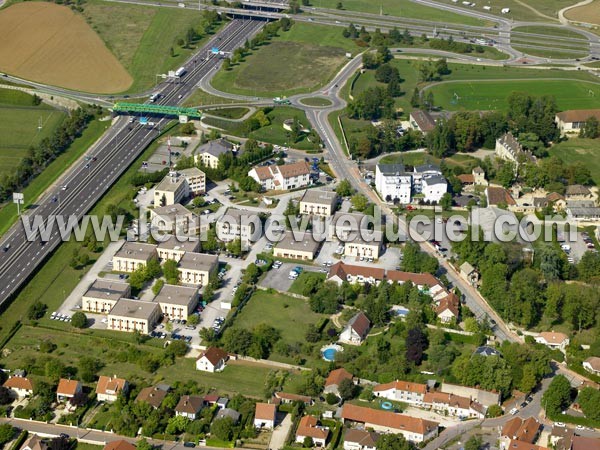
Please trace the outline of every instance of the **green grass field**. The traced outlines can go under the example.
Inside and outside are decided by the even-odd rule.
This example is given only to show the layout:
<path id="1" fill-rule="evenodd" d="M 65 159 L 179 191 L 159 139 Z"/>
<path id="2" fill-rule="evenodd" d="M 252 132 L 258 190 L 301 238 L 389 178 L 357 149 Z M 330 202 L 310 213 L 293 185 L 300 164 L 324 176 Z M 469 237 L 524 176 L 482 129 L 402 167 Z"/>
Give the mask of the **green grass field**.
<path id="1" fill-rule="evenodd" d="M 305 98 L 301 100 L 301 103 L 308 106 L 321 107 L 326 107 L 332 105 L 331 101 L 325 98 L 317 97 L 311 97 L 309 98 Z"/>
<path id="2" fill-rule="evenodd" d="M 66 114 L 43 103 L 34 106 L 33 96 L 20 91 L 9 89 L 0 89 L 0 175 L 14 170 L 28 153 L 28 149 L 32 146 L 36 146 L 43 139 L 51 136 L 54 131 L 62 122 L 66 116 Z M 38 128 L 41 122 L 42 129 Z"/>
<path id="3" fill-rule="evenodd" d="M 517 51 L 521 52 L 528 55 L 552 59 L 565 59 L 582 58 L 588 55 L 590 53 L 586 50 L 583 51 L 575 49 L 556 49 L 556 50 L 548 48 L 534 48 L 517 44 L 516 42 L 512 47 Z M 533 45 L 535 43 L 530 43 Z"/>
<path id="4" fill-rule="evenodd" d="M 138 92 L 152 87 L 156 82 L 156 75 L 178 67 L 187 59 L 206 37 L 205 35 L 189 49 L 184 49 L 177 45 L 177 40 L 185 37 L 185 33 L 190 27 L 198 29 L 203 21 L 201 12 L 194 10 L 184 10 L 173 8 L 153 8 L 145 6 L 91 0 L 84 5 L 84 17 L 135 80 L 127 92 Z M 174 48 L 174 56 L 170 55 L 170 48 Z"/>
<path id="5" fill-rule="evenodd" d="M 564 37 L 571 38 L 586 39 L 585 36 L 570 29 L 565 28 L 553 27 L 538 25 L 540 26 L 526 26 L 516 27 L 512 29 L 512 32 L 520 32 L 538 34 L 555 37 Z"/>
<path id="6" fill-rule="evenodd" d="M 384 164 L 393 164 L 402 163 L 406 165 L 414 166 L 429 163 L 439 165 L 442 160 L 424 152 L 406 152 L 408 153 L 388 155 L 382 158 L 380 162 Z M 480 161 L 476 158 L 467 154 L 455 154 L 443 160 L 450 167 L 460 167 L 467 171 L 479 165 Z"/>
<path id="7" fill-rule="evenodd" d="M 257 291 L 244 307 L 242 311 L 234 320 L 233 328 L 240 328 L 251 329 L 258 324 L 265 323 L 281 331 L 281 336 L 283 341 L 290 344 L 304 342 L 306 329 L 309 324 L 316 324 L 324 315 L 315 313 L 311 311 L 306 301 L 277 293 L 269 293 L 265 291 Z"/>
<path id="8" fill-rule="evenodd" d="M 552 146 L 549 150 L 550 155 L 556 156 L 566 163 L 572 164 L 576 162 L 582 162 L 588 167 L 595 182 L 600 185 L 600 140 L 595 140 L 575 138 L 569 138 L 568 140 Z"/>
<path id="9" fill-rule="evenodd" d="M 440 0 L 440 3 L 451 5 L 459 9 L 473 10 L 490 14 L 507 19 L 526 21 L 548 21 L 554 18 L 558 24 L 558 11 L 564 7 L 575 4 L 576 0 L 529 0 L 525 2 L 514 0 L 487 0 L 484 2 L 476 2 L 476 6 L 472 8 L 462 6 L 460 2 L 457 4 L 451 2 L 451 0 Z M 501 14 L 502 8 L 510 8 L 509 14 Z M 485 5 L 492 7 L 490 11 L 482 10 Z"/>
<path id="10" fill-rule="evenodd" d="M 504 110 L 507 106 L 506 97 L 513 91 L 526 92 L 534 96 L 549 95 L 555 96 L 559 110 L 595 108 L 600 97 L 600 85 L 583 81 L 561 80 L 545 80 L 541 78 L 537 80 L 493 81 L 483 80 L 453 83 L 442 83 L 431 87 L 435 100 L 436 105 L 448 110 Z"/>
<path id="11" fill-rule="evenodd" d="M 210 110 L 206 111 L 206 113 L 211 115 L 220 117 L 228 119 L 240 119 L 250 111 L 250 109 L 245 107 L 233 107 L 229 108 L 226 108 Z"/>
<path id="12" fill-rule="evenodd" d="M 246 102 L 238 100 L 223 97 L 215 96 L 206 92 L 201 89 L 197 89 L 184 103 L 184 106 L 203 106 L 210 105 L 233 104 L 246 103 Z"/>
<path id="13" fill-rule="evenodd" d="M 228 70 L 220 70 L 212 80 L 213 87 L 222 91 L 245 95 L 273 97 L 278 96 L 284 96 L 316 90 L 332 77 L 345 60 L 344 50 L 335 47 L 321 46 L 303 43 L 274 41 L 255 50 L 253 54 L 246 57 L 246 61 Z"/>
<path id="14" fill-rule="evenodd" d="M 434 8 L 413 3 L 408 0 L 383 0 L 376 2 L 368 0 L 342 0 L 344 10 L 364 12 L 374 14 L 379 14 L 381 9 L 385 15 L 387 15 L 428 20 L 449 23 L 456 23 L 472 25 L 485 25 L 486 22 L 475 18 Z M 330 8 L 335 9 L 339 0 L 315 0 L 311 3 L 317 7 Z"/>
<path id="15" fill-rule="evenodd" d="M 313 278 L 325 280 L 326 276 L 324 273 L 316 272 L 302 272 L 298 278 L 294 281 L 288 291 L 295 294 L 303 295 L 303 289 L 308 280 Z"/>

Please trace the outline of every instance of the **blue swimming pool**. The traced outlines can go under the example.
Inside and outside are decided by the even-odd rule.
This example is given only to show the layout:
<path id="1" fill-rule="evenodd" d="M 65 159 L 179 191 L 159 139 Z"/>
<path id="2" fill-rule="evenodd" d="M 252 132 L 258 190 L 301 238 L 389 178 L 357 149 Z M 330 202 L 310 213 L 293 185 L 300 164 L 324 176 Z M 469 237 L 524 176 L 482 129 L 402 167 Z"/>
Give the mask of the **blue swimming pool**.
<path id="1" fill-rule="evenodd" d="M 336 349 L 331 347 L 326 349 L 322 352 L 323 358 L 328 361 L 333 361 L 335 360 L 335 356 L 337 352 L 337 350 Z"/>

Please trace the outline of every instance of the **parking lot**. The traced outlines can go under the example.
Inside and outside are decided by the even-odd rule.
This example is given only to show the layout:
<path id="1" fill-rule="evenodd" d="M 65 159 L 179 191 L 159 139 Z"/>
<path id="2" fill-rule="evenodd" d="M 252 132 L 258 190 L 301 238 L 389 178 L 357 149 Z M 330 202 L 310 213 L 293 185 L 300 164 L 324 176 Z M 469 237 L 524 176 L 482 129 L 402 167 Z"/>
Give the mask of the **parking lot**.
<path id="1" fill-rule="evenodd" d="M 283 263 L 279 269 L 272 268 L 260 282 L 260 286 L 262 287 L 275 289 L 279 291 L 288 291 L 294 280 L 289 279 L 289 274 L 295 267 L 300 266 L 304 271 L 317 272 L 324 268 L 318 266 L 289 263 Z"/>
<path id="2" fill-rule="evenodd" d="M 587 233 L 579 232 L 577 234 L 577 240 L 573 242 L 565 242 L 561 247 L 569 259 L 569 263 L 575 264 L 579 262 L 583 256 L 587 251 L 597 251 L 590 237 Z"/>

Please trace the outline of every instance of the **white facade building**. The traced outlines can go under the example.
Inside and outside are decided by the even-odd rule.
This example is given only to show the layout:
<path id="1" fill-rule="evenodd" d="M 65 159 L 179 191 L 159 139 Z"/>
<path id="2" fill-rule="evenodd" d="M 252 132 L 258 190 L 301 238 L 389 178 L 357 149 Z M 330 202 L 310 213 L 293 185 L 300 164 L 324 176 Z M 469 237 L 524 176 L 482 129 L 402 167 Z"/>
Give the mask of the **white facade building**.
<path id="1" fill-rule="evenodd" d="M 411 202 L 412 182 L 412 178 L 411 174 L 405 172 L 405 168 L 403 164 L 377 164 L 376 168 L 375 185 L 376 189 L 379 193 L 382 199 L 387 202 L 392 202 L 397 199 L 400 204 L 408 204 Z"/>

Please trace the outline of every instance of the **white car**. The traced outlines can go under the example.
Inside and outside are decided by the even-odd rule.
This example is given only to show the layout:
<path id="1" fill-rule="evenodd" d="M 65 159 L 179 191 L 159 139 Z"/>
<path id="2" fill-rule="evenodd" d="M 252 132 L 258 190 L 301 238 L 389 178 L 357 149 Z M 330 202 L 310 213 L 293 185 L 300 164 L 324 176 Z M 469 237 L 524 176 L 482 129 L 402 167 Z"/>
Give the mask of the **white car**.
<path id="1" fill-rule="evenodd" d="M 576 430 L 585 430 L 585 427 L 581 425 L 577 425 L 576 428 Z"/>
<path id="2" fill-rule="evenodd" d="M 554 426 L 559 427 L 565 428 L 563 427 L 565 427 L 565 423 L 560 422 L 556 422 L 555 421 Z"/>
<path id="3" fill-rule="evenodd" d="M 519 410 L 517 409 L 519 408 L 512 408 L 509 413 L 509 414 L 513 415 L 517 414 Z"/>

